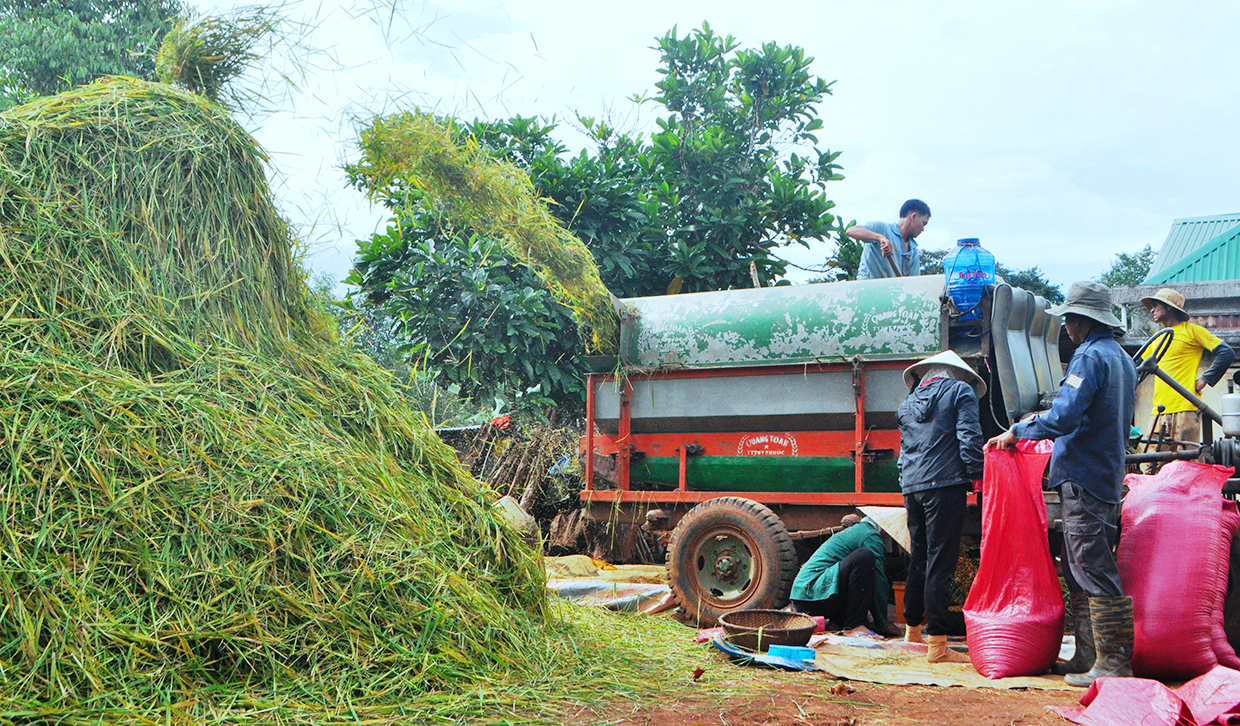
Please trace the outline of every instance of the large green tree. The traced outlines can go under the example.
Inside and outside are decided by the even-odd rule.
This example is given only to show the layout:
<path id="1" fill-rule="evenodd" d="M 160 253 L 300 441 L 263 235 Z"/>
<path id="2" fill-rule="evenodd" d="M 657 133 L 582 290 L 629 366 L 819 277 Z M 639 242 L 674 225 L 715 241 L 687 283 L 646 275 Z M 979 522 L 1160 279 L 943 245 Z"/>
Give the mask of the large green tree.
<path id="1" fill-rule="evenodd" d="M 164 36 L 188 10 L 180 0 L 0 0 L 0 107 L 24 101 L 35 96 L 53 94 L 110 74 L 129 75 L 153 81 L 155 74 L 154 59 Z"/>
<path id="2" fill-rule="evenodd" d="M 518 117 L 494 122 L 454 123 L 458 139 L 475 141 L 491 155 L 524 168 L 557 219 L 590 248 L 605 284 L 616 296 L 627 297 L 774 284 L 783 276 L 787 264 L 777 256 L 780 246 L 839 237 L 840 229 L 824 184 L 839 177 L 838 153 L 818 148 L 818 106 L 832 85 L 809 72 L 811 61 L 800 48 L 772 43 L 743 50 L 733 38 L 717 36 L 706 24 L 682 38 L 675 29 L 656 41 L 661 60 L 655 94 L 637 101 L 660 107 L 655 132 L 647 136 L 621 132 L 601 120 L 578 117 L 596 147 L 572 157 L 554 136 L 556 121 Z M 472 393 L 482 398 L 506 391 L 533 389 L 557 402 L 580 406 L 581 344 L 570 318 L 545 292 L 535 276 L 474 230 L 459 226 L 408 186 L 381 190 L 396 215 L 387 231 L 360 242 L 351 282 L 398 323 L 406 350 L 445 375 L 473 379 Z M 365 156 L 352 170 L 354 183 L 365 188 Z M 480 261 L 485 261 L 487 282 L 475 279 Z"/>

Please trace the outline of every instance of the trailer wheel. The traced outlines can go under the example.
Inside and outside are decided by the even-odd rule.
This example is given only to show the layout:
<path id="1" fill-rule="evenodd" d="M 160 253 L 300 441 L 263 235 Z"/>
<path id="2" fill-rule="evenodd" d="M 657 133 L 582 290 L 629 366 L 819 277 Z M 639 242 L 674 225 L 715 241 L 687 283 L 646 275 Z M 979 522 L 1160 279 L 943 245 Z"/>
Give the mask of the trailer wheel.
<path id="1" fill-rule="evenodd" d="M 673 531 L 667 553 L 667 564 L 671 589 L 682 610 L 702 627 L 713 626 L 719 615 L 738 609 L 775 608 L 785 605 L 797 571 L 798 561 L 793 543 L 784 524 L 770 508 L 751 500 L 738 497 L 721 497 L 700 503 L 686 514 Z"/>

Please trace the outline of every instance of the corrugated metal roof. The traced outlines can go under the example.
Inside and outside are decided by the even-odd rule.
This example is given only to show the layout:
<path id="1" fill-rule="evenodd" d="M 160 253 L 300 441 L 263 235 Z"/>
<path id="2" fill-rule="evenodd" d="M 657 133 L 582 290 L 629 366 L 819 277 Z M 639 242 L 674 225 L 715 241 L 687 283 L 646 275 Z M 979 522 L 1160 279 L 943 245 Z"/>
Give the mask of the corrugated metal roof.
<path id="1" fill-rule="evenodd" d="M 1240 279 L 1240 226 L 1235 226 L 1205 242 L 1181 258 L 1157 273 L 1151 273 L 1144 282 L 1148 284 L 1156 284 Z"/>
<path id="2" fill-rule="evenodd" d="M 1174 266 L 1220 235 L 1240 225 L 1240 213 L 1233 214 L 1179 219 L 1174 220 L 1170 231 L 1156 258 L 1146 279 L 1147 284 L 1161 281 L 1163 272 Z M 1229 277 L 1208 279 L 1232 279 L 1240 275 L 1230 275 Z"/>

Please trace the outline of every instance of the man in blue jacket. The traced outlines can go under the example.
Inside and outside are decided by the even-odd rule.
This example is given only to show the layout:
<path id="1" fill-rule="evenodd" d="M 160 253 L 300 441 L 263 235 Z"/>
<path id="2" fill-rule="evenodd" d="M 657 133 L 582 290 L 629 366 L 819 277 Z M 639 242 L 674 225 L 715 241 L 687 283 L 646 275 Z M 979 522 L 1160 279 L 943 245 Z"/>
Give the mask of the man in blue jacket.
<path id="1" fill-rule="evenodd" d="M 1132 361 L 1115 339 L 1114 330 L 1122 324 L 1113 314 L 1110 289 L 1098 282 L 1074 283 L 1064 304 L 1049 311 L 1062 316 L 1069 338 L 1078 345 L 1050 410 L 1017 424 L 987 444 L 1009 449 L 1019 439 L 1054 439 L 1048 486 L 1059 489 L 1064 527 L 1062 561 L 1076 627 L 1076 652 L 1072 660 L 1053 667 L 1070 685 L 1086 687 L 1100 676 L 1132 676 L 1133 616 L 1132 599 L 1123 594 L 1114 552 L 1117 543 L 1126 450 L 1135 407 L 1136 372 Z"/>
<path id="2" fill-rule="evenodd" d="M 982 478 L 982 437 L 978 411 L 978 395 L 985 392 L 985 382 L 954 352 L 949 350 L 920 361 L 904 370 L 904 380 L 912 390 L 896 411 L 901 438 L 900 485 L 905 501 L 912 549 L 905 592 L 904 609 L 907 642 L 928 642 L 928 662 L 968 662 L 968 657 L 947 647 L 950 588 L 958 560 L 961 534 L 967 511 L 967 496 L 973 482 Z M 926 639 L 922 639 L 920 626 L 924 614 Z"/>

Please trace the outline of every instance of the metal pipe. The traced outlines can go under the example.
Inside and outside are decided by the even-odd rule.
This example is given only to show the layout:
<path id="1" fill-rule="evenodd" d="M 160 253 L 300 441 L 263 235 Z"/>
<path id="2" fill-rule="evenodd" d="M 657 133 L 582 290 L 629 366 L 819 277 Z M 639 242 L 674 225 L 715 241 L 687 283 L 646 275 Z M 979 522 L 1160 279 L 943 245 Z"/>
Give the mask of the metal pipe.
<path id="1" fill-rule="evenodd" d="M 1183 449 L 1176 451 L 1154 452 L 1134 454 L 1126 454 L 1126 464 L 1133 464 L 1153 462 L 1167 462 L 1177 460 L 1194 460 L 1200 457 L 1201 449 Z"/>
<path id="2" fill-rule="evenodd" d="M 618 434 L 616 439 L 619 449 L 617 456 L 617 485 L 620 490 L 630 490 L 631 461 L 632 453 L 631 422 L 631 399 L 632 387 L 628 376 L 623 376 L 621 382 Z"/>
<path id="3" fill-rule="evenodd" d="M 1158 431 L 1158 425 L 1166 407 L 1164 404 L 1157 404 L 1157 413 L 1151 426 L 1150 431 L 1149 438 L 1145 440 L 1145 452 L 1149 451 L 1150 444 L 1153 443 L 1153 437 Z"/>
<path id="4" fill-rule="evenodd" d="M 675 448 L 678 454 L 678 491 L 687 491 L 687 468 L 688 444 L 683 444 Z"/>
<path id="5" fill-rule="evenodd" d="M 594 451 L 595 389 L 596 381 L 601 381 L 602 377 L 587 373 L 586 430 L 586 442 L 585 479 L 584 486 L 585 490 L 592 490 L 594 486 Z"/>
<path id="6" fill-rule="evenodd" d="M 855 400 L 855 425 L 854 429 L 855 439 L 854 484 L 856 494 L 864 492 L 864 468 L 866 437 L 865 432 L 865 373 L 864 364 L 859 356 L 853 359 L 853 384 Z"/>

